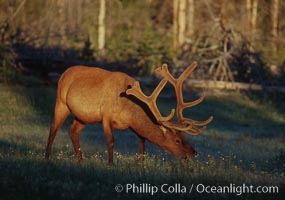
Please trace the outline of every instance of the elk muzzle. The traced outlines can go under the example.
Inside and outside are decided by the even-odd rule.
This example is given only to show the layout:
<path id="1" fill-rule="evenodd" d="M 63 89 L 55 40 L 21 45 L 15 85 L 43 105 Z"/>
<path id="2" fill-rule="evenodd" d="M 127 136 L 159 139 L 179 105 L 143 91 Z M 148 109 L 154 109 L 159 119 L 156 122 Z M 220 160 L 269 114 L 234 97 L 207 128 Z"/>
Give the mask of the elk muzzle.
<path id="1" fill-rule="evenodd" d="M 193 149 L 192 148 L 191 152 L 190 152 L 187 154 L 186 155 L 184 158 L 185 160 L 189 160 L 197 156 L 198 155 L 196 151 Z"/>

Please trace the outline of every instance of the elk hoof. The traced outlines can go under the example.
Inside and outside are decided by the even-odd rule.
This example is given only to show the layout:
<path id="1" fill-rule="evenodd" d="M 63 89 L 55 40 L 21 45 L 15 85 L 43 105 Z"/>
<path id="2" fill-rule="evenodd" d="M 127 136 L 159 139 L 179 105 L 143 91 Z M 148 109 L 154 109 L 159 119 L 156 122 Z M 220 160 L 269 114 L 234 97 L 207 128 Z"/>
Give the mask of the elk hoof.
<path id="1" fill-rule="evenodd" d="M 138 161 L 144 161 L 146 156 L 146 154 L 139 154 L 138 157 Z"/>

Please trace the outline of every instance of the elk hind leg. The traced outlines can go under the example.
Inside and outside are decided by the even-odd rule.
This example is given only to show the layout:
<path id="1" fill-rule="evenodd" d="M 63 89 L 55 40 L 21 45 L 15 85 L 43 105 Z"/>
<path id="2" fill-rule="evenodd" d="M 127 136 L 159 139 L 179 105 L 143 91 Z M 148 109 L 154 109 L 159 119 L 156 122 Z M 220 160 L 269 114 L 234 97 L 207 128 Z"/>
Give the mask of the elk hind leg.
<path id="1" fill-rule="evenodd" d="M 143 161 L 145 158 L 145 139 L 139 136 L 139 153 L 138 160 Z"/>
<path id="2" fill-rule="evenodd" d="M 114 140 L 113 129 L 109 120 L 105 119 L 104 121 L 103 119 L 103 128 L 107 144 L 108 154 L 108 164 L 113 164 L 113 156 Z"/>
<path id="3" fill-rule="evenodd" d="M 63 103 L 58 100 L 57 101 L 55 107 L 54 115 L 54 119 L 51 125 L 50 130 L 49 136 L 48 138 L 47 145 L 46 149 L 45 158 L 48 159 L 50 155 L 53 142 L 55 138 L 56 134 L 58 130 L 62 125 L 65 120 L 70 113 L 70 112 L 67 106 Z"/>
<path id="4" fill-rule="evenodd" d="M 79 136 L 81 131 L 85 126 L 85 124 L 84 124 L 78 120 L 76 119 L 75 118 L 69 130 L 69 134 L 70 138 L 71 138 L 75 153 L 77 155 L 78 159 L 78 161 L 81 161 L 82 159 L 82 155 L 79 142 Z"/>

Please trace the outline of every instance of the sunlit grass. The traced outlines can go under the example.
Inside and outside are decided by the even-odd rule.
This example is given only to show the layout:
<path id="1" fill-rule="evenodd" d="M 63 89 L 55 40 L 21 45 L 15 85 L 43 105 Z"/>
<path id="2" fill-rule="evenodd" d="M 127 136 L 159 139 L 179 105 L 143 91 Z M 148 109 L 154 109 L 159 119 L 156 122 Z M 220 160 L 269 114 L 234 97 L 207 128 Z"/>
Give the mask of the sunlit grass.
<path id="1" fill-rule="evenodd" d="M 198 157 L 188 162 L 184 162 L 169 155 L 159 148 L 147 142 L 147 155 L 145 161 L 141 162 L 137 161 L 138 143 L 137 136 L 130 131 L 115 131 L 115 142 L 114 166 L 108 166 L 107 161 L 106 145 L 101 125 L 86 126 L 81 135 L 81 147 L 84 154 L 84 161 L 79 165 L 74 154 L 71 142 L 67 133 L 67 129 L 70 124 L 69 118 L 57 135 L 54 145 L 50 161 L 44 161 L 44 153 L 53 111 L 55 96 L 55 89 L 42 87 L 38 88 L 9 87 L 0 85 L 0 159 L 1 195 L 6 199 L 46 199 L 51 198 L 76 199 L 80 198 L 93 199 L 112 199 L 116 198 L 129 199 L 146 199 L 145 195 L 137 195 L 117 194 L 114 189 L 115 184 L 136 183 L 147 183 L 159 185 L 165 183 L 180 183 L 185 185 L 202 183 L 211 185 L 228 184 L 278 185 L 284 189 L 284 171 L 285 167 L 284 158 L 284 133 L 285 115 L 272 105 L 256 102 L 242 95 L 234 93 L 227 96 L 209 95 L 199 107 L 185 112 L 200 119 L 204 119 L 210 115 L 215 117 L 205 133 L 195 137 L 187 136 L 188 140 L 199 153 Z M 160 194 L 152 198 L 176 199 L 183 198 L 204 197 L 199 194 L 189 194 L 182 196 Z M 270 196 L 266 199 L 282 199 L 280 194 Z M 258 199 L 258 196 L 245 195 L 244 199 Z M 220 199 L 219 195 L 206 196 L 212 199 Z M 170 106 L 164 105 L 162 107 L 167 108 Z M 171 104 L 175 101 L 167 101 Z"/>

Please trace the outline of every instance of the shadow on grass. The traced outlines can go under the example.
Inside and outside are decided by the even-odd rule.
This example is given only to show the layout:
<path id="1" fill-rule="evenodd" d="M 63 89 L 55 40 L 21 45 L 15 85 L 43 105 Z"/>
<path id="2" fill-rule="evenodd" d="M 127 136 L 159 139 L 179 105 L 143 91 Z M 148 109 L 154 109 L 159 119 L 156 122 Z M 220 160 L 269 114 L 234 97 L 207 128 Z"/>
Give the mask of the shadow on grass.
<path id="1" fill-rule="evenodd" d="M 240 186 L 244 183 L 235 180 L 235 178 L 229 181 L 229 177 L 218 177 L 214 175 L 190 175 L 186 177 L 178 176 L 174 177 L 163 170 L 147 171 L 152 169 L 141 164 L 134 165 L 132 162 L 132 168 L 117 166 L 108 166 L 101 163 L 97 166 L 92 163 L 86 163 L 80 164 L 61 161 L 53 161 L 47 162 L 41 159 L 36 160 L 28 158 L 15 159 L 11 158 L 5 158 L 1 160 L 1 171 L 0 169 L 1 180 L 0 185 L 1 199 L 135 199 L 191 199 L 195 198 L 200 199 L 240 199 L 240 188 L 232 194 L 205 193 L 199 193 L 197 188 L 200 183 L 206 186 L 229 186 L 234 182 L 234 186 Z M 282 199 L 284 196 L 284 184 L 279 187 L 279 194 L 242 194 L 242 199 Z M 123 191 L 119 193 L 115 191 L 115 186 L 120 183 L 123 187 Z M 151 187 L 158 187 L 158 192 L 151 196 Z M 126 184 L 137 186 L 126 191 Z M 166 192 L 161 191 L 161 187 L 164 183 L 169 185 L 163 188 Z M 189 193 L 192 183 L 194 187 L 192 193 Z M 257 184 L 245 182 L 248 186 Z M 199 188 L 199 191 L 203 190 L 201 184 Z M 173 166 L 174 169 L 182 166 Z M 175 184 L 180 186 L 175 189 Z M 187 190 L 182 190 L 184 186 Z"/>
<path id="2" fill-rule="evenodd" d="M 205 119 L 207 115 L 213 115 L 214 119 L 212 123 L 208 125 L 210 129 L 214 129 L 218 131 L 227 131 L 236 132 L 236 134 L 244 133 L 248 134 L 253 137 L 265 137 L 263 138 L 283 137 L 282 130 L 285 125 L 285 116 L 273 107 L 267 107 L 259 105 L 249 99 L 245 97 L 232 95 L 234 96 L 216 97 L 210 97 L 204 102 L 196 108 L 193 108 L 193 114 L 194 116 L 199 113 Z"/>
<path id="3" fill-rule="evenodd" d="M 21 144 L 6 141 L 2 141 L 1 139 L 0 143 L 1 151 L 4 155 L 13 154 L 24 154 L 28 152 L 29 150 L 30 149 L 26 147 L 28 146 L 19 145 Z"/>

